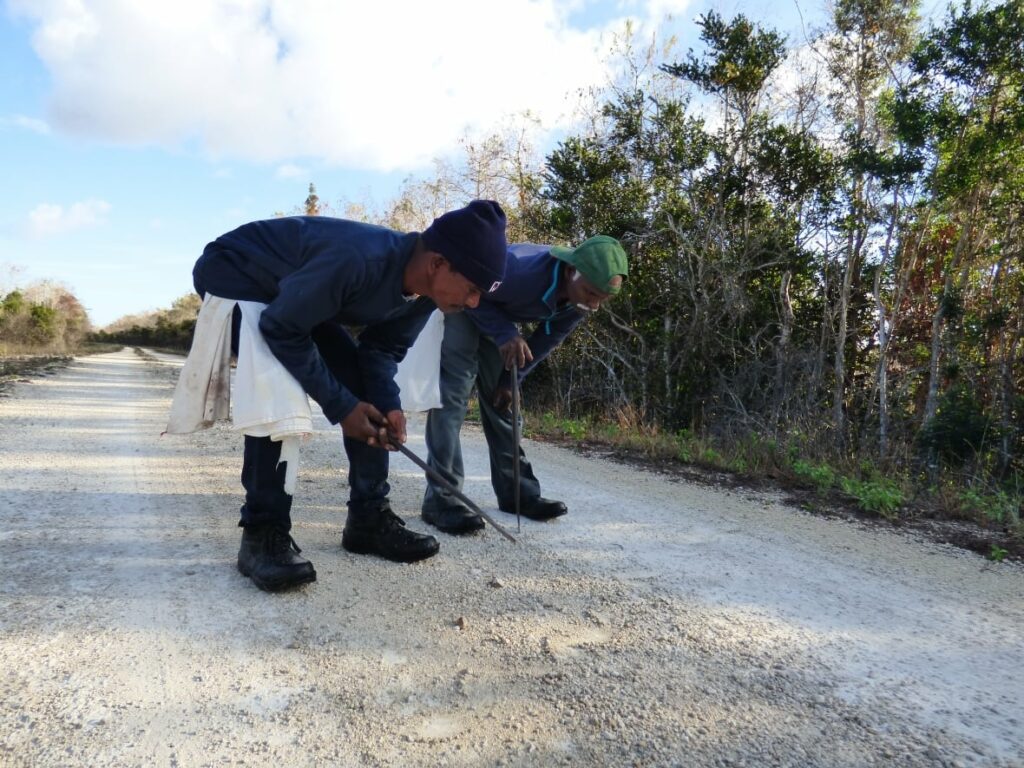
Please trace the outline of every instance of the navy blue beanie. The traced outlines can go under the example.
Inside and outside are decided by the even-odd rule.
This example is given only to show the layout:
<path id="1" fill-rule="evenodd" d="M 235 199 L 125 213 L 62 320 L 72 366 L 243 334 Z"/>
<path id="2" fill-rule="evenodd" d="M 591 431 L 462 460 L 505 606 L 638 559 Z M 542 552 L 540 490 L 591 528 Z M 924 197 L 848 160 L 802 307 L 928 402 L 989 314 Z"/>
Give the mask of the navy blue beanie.
<path id="1" fill-rule="evenodd" d="M 497 202 L 488 200 L 474 200 L 466 207 L 448 212 L 437 218 L 420 236 L 428 250 L 441 254 L 458 271 L 485 293 L 495 291 L 504 278 L 507 258 L 506 219 L 504 212 Z"/>

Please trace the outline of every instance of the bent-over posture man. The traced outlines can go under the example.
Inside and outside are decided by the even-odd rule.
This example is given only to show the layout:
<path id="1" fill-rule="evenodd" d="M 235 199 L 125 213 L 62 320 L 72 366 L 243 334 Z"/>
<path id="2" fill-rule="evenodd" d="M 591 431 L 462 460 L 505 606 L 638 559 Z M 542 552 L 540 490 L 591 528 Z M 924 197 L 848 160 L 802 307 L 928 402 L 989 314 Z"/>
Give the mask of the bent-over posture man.
<path id="1" fill-rule="evenodd" d="M 195 288 L 202 295 L 263 303 L 257 331 L 276 360 L 320 406 L 331 424 L 340 424 L 349 465 L 349 501 L 341 545 L 350 552 L 374 554 L 393 561 L 410 562 L 432 556 L 439 550 L 435 537 L 413 533 L 391 509 L 388 499 L 389 433 L 404 443 L 406 427 L 395 377 L 397 366 L 436 307 L 447 313 L 477 306 L 482 293 L 496 290 L 504 276 L 506 259 L 505 216 L 497 202 L 476 201 L 436 219 L 423 233 L 402 234 L 379 226 L 326 217 L 287 217 L 249 223 L 210 242 L 193 269 Z M 287 470 L 280 441 L 246 434 L 242 475 L 245 498 L 239 525 L 243 528 L 237 568 L 262 589 L 276 590 L 316 580 L 315 571 L 290 536 L 292 496 L 284 489 Z M 241 320 L 235 306 L 233 345 L 237 353 Z M 273 400 L 274 395 L 258 387 L 255 396 Z M 343 326 L 361 327 L 357 340 Z"/>
<path id="2" fill-rule="evenodd" d="M 479 306 L 458 316 L 446 315 L 441 360 L 441 408 L 429 411 L 426 434 L 430 465 L 461 490 L 465 474 L 459 437 L 472 387 L 476 384 L 483 428 L 488 445 L 492 485 L 501 511 L 514 513 L 513 453 L 514 449 L 512 416 L 509 409 L 512 398 L 511 366 L 514 360 L 519 367 L 519 383 L 591 312 L 619 292 L 628 271 L 626 254 L 617 240 L 606 236 L 595 236 L 573 249 L 529 244 L 510 245 L 505 278 L 500 287 L 482 298 Z M 455 535 L 481 530 L 485 521 L 429 478 L 422 508 L 423 519 L 441 530 Z M 530 519 L 545 520 L 564 515 L 568 509 L 563 502 L 542 498 L 540 484 L 524 454 L 520 449 L 520 512 Z M 539 322 L 528 340 L 522 338 L 517 323 Z"/>

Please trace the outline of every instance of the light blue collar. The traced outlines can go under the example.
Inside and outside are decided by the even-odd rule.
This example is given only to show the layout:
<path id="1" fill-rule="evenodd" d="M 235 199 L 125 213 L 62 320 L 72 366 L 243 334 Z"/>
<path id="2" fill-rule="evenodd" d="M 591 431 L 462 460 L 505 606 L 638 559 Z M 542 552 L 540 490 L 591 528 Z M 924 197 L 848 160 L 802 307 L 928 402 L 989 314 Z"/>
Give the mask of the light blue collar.
<path id="1" fill-rule="evenodd" d="M 556 257 L 552 277 L 552 282 L 550 286 L 542 296 L 542 300 L 546 305 L 557 289 L 560 269 L 560 262 Z M 552 309 L 551 314 L 545 323 L 545 330 L 547 335 L 551 334 L 550 322 L 557 309 Z"/>

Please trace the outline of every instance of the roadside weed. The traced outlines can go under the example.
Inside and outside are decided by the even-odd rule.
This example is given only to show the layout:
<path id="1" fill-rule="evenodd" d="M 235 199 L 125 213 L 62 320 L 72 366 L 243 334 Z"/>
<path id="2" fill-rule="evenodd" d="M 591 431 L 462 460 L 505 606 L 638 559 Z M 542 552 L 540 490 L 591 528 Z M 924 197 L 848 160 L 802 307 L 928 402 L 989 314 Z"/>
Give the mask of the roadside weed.
<path id="1" fill-rule="evenodd" d="M 555 433 L 576 440 L 582 440 L 588 436 L 588 423 L 584 420 L 557 416 L 550 411 L 546 411 L 541 416 L 540 430 L 545 433 Z"/>
<path id="2" fill-rule="evenodd" d="M 1002 548 L 997 545 L 993 545 L 990 553 L 987 558 L 998 563 L 1002 562 L 1008 553 L 1006 549 Z"/>
<path id="3" fill-rule="evenodd" d="M 1015 521 L 1022 501 L 1001 490 L 990 493 L 981 492 L 974 488 L 968 488 L 960 489 L 958 501 L 963 508 L 996 523 L 1005 523 Z"/>
<path id="4" fill-rule="evenodd" d="M 798 478 L 813 485 L 821 493 L 825 493 L 835 484 L 837 476 L 834 470 L 826 464 L 816 465 L 802 459 L 797 459 L 792 464 L 792 469 Z"/>
<path id="5" fill-rule="evenodd" d="M 840 482 L 840 486 L 845 493 L 854 498 L 859 508 L 866 512 L 880 515 L 889 519 L 894 519 L 899 508 L 904 502 L 903 493 L 896 482 L 887 478 L 877 477 L 865 480 L 843 477 Z"/>

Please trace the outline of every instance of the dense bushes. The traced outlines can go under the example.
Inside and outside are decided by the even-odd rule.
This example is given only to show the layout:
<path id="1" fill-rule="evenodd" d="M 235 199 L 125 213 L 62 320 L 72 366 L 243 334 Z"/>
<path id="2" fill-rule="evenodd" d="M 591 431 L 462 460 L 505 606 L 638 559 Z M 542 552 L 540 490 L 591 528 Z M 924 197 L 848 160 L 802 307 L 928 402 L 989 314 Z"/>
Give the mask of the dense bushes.
<path id="1" fill-rule="evenodd" d="M 171 308 L 122 318 L 102 330 L 92 334 L 91 339 L 103 343 L 117 343 L 134 346 L 145 346 L 184 351 L 189 349 L 194 331 L 196 319 L 201 301 L 197 294 L 189 294 L 174 301 Z"/>
<path id="2" fill-rule="evenodd" d="M 86 312 L 76 297 L 67 288 L 48 282 L 43 282 L 10 291 L 0 301 L 0 356 L 60 353 L 74 351 L 89 331 L 90 325 Z"/>
<path id="3" fill-rule="evenodd" d="M 731 444 L 755 433 L 780 442 L 797 433 L 811 466 L 856 467 L 866 461 L 931 493 L 949 483 L 1024 500 L 1024 103 L 1024 2 L 954 8 L 932 29 L 918 29 L 912 2 L 842 0 L 833 7 L 833 23 L 811 42 L 818 61 L 785 74 L 797 87 L 777 85 L 785 42 L 771 31 L 740 16 L 728 21 L 711 12 L 700 20 L 704 49 L 657 66 L 657 53 L 598 101 L 588 132 L 566 139 L 546 160 L 540 194 L 549 212 L 547 237 L 571 243 L 597 231 L 621 238 L 630 250 L 632 269 L 626 292 L 554 355 L 548 373 L 528 383 L 534 404 L 546 402 L 566 416 L 613 415 L 624 406 L 638 410 L 644 422 L 670 432 L 685 429 Z M 868 502 L 888 514 L 894 495 L 887 491 Z M 846 493 L 863 495 L 864 487 L 847 482 Z"/>

